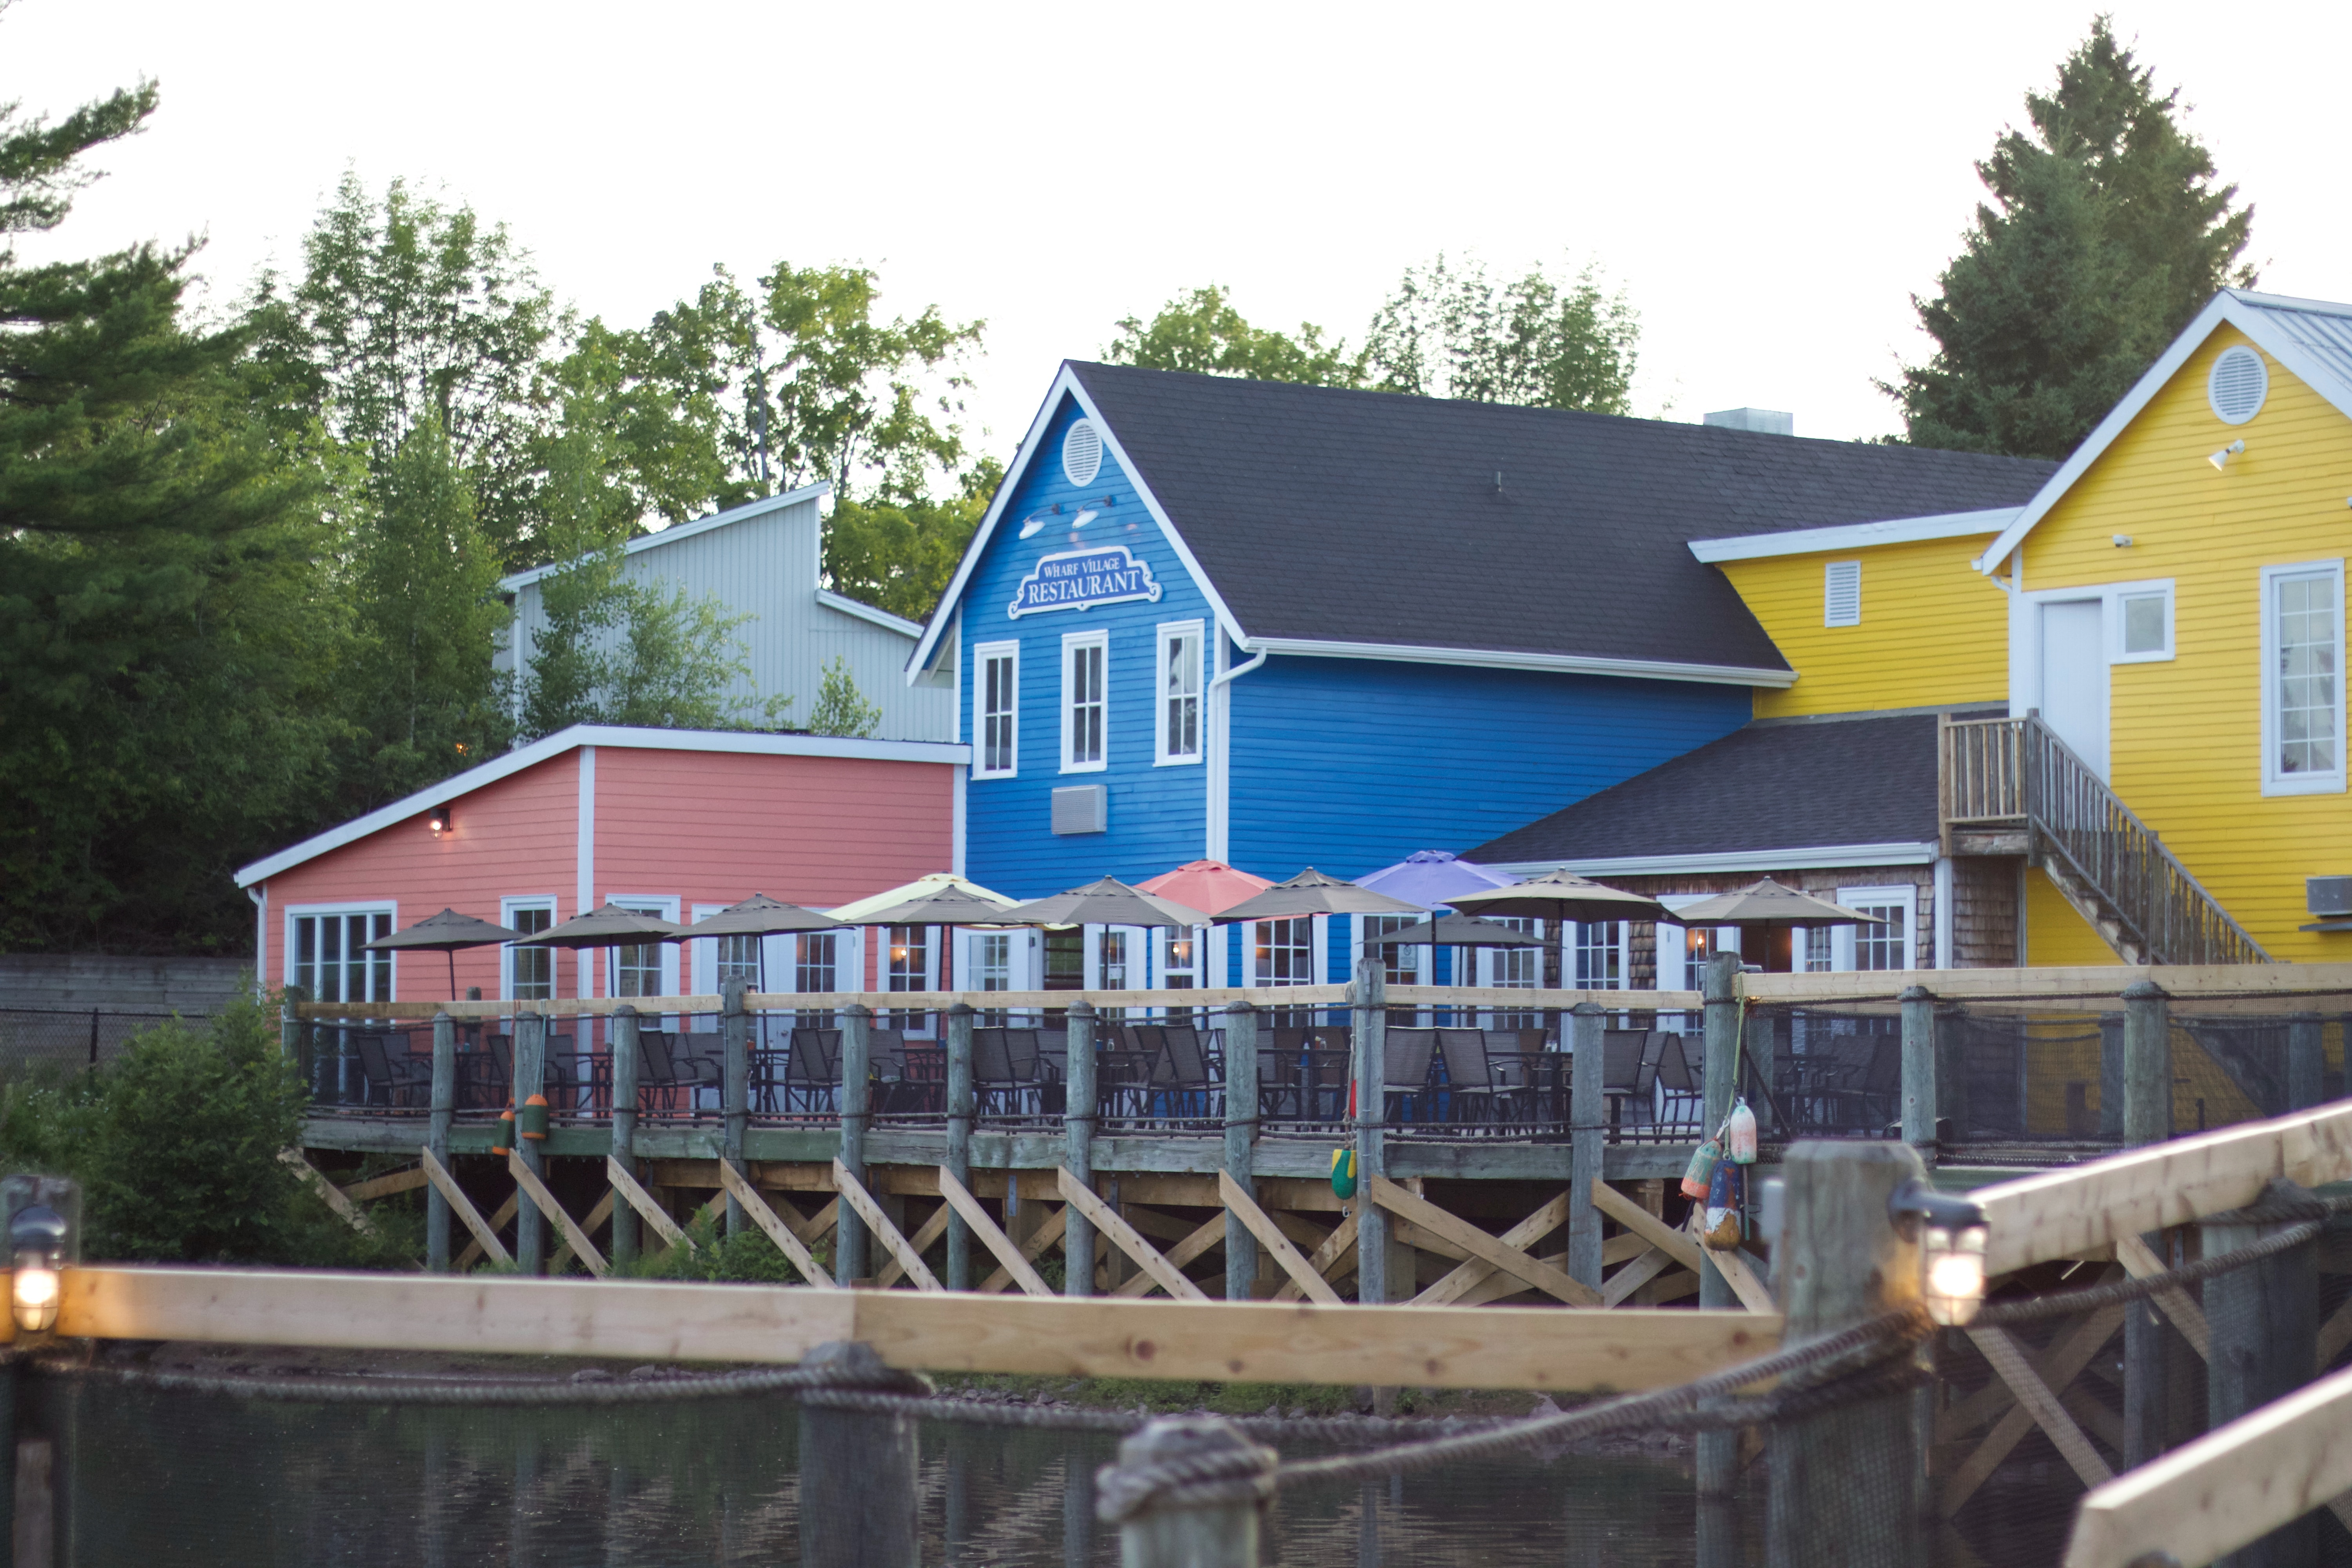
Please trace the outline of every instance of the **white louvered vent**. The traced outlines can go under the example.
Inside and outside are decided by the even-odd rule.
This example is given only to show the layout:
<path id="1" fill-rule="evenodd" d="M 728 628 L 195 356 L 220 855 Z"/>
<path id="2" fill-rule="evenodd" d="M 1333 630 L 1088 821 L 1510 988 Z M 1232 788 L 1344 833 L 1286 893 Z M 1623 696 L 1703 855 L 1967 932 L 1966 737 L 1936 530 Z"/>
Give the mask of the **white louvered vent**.
<path id="1" fill-rule="evenodd" d="M 2216 416 L 2225 424 L 2238 426 L 2249 422 L 2262 409 L 2267 395 L 2267 369 L 2262 356 L 2251 348 L 2237 344 L 2225 350 L 2216 360 L 2209 377 L 2209 401 Z"/>
<path id="2" fill-rule="evenodd" d="M 1092 483 L 1099 471 L 1102 457 L 1102 443 L 1099 432 L 1090 420 L 1081 418 L 1072 426 L 1066 436 L 1062 450 L 1062 460 L 1066 475 L 1071 484 L 1083 488 Z"/>
<path id="3" fill-rule="evenodd" d="M 1832 627 L 1857 626 L 1860 622 L 1861 564 L 1859 561 L 1828 562 L 1825 573 L 1825 604 L 1824 625 Z"/>

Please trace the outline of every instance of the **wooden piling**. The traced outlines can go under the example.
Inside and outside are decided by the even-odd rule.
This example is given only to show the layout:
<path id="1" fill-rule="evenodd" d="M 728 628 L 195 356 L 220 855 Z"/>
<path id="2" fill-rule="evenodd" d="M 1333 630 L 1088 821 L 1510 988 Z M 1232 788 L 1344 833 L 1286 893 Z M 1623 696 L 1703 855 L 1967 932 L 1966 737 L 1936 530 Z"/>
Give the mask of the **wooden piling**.
<path id="1" fill-rule="evenodd" d="M 1384 1304 L 1391 1299 L 1390 1274 L 1391 1226 L 1385 1209 L 1367 1197 L 1374 1178 L 1386 1176 L 1384 1130 L 1385 1040 L 1385 966 L 1380 957 L 1369 956 L 1360 959 L 1349 994 L 1356 1108 L 1354 1140 L 1360 1195 L 1354 1201 L 1358 1227 L 1358 1301 L 1366 1304 Z"/>
<path id="2" fill-rule="evenodd" d="M 1804 1142 L 1790 1148 L 1783 1163 L 1783 1220 L 1774 1266 L 1786 1314 L 1783 1345 L 1793 1348 L 1914 1303 L 1920 1290 L 1917 1242 L 1902 1235 L 1891 1216 L 1889 1200 L 1905 1183 L 1926 1178 L 1925 1162 L 1907 1142 Z M 1914 1496 L 1921 1465 L 1911 1394 L 1901 1391 L 1779 1423 L 1769 1446 L 1766 1561 L 1775 1568 L 1825 1562 L 1904 1563 L 1918 1561 Z"/>
<path id="3" fill-rule="evenodd" d="M 1070 1006 L 1066 1017 L 1065 1137 L 1065 1164 L 1078 1185 L 1090 1187 L 1093 1180 L 1092 1146 L 1098 1103 L 1093 1007 L 1083 1000 Z M 1092 1294 L 1096 1259 L 1096 1228 L 1092 1220 L 1073 1205 L 1067 1206 L 1064 1247 L 1066 1274 L 1065 1293 L 1075 1298 Z"/>
<path id="4" fill-rule="evenodd" d="M 860 1183 L 866 1181 L 866 1136 L 871 1113 L 870 1057 L 872 1010 L 863 1004 L 852 1004 L 842 1010 L 839 1162 Z M 838 1210 L 835 1235 L 835 1283 L 843 1288 L 869 1276 L 869 1231 L 862 1216 L 845 1203 Z"/>
<path id="5" fill-rule="evenodd" d="M 2126 1147 L 2165 1142 L 2172 1131 L 2170 1038 L 2166 993 L 2152 983 L 2142 980 L 2126 988 L 2121 1045 L 2123 1100 L 2120 1131 Z M 2129 1304 L 2125 1320 L 2124 1465 L 2130 1469 L 2158 1457 L 2168 1447 L 2170 1431 L 2166 1324 L 2160 1307 L 2153 1300 Z M 2169 1256 L 2161 1237 L 2157 1238 L 2158 1256 Z"/>
<path id="6" fill-rule="evenodd" d="M 1712 1135 L 1728 1113 L 1736 1090 L 1737 1054 L 1740 1047 L 1740 1007 L 1737 991 L 1741 962 L 1736 953 L 1717 953 L 1709 959 L 1703 979 L 1704 1055 L 1702 1138 Z M 1736 1432 L 1702 1432 L 1694 1439 L 1697 1488 L 1700 1497 L 1730 1496 L 1737 1483 L 1738 1436 Z M 1740 1304 L 1731 1285 L 1703 1249 L 1699 1269 L 1700 1304 L 1703 1308 L 1735 1308 Z"/>
<path id="7" fill-rule="evenodd" d="M 916 1424 L 910 1415 L 855 1413 L 805 1403 L 800 1406 L 799 1560 L 810 1568 L 915 1568 L 921 1559 L 918 1503 L 919 1462 Z M 833 1342 L 814 1348 L 802 1365 L 841 1368 L 866 1374 L 877 1389 L 894 1390 L 904 1378 L 887 1368 L 869 1344 Z"/>
<path id="8" fill-rule="evenodd" d="M 634 1005 L 616 1007 L 611 1026 L 610 1046 L 612 1085 L 610 1156 L 632 1179 L 639 1173 L 634 1146 L 638 1117 L 640 1070 L 640 1016 Z M 614 1270 L 622 1272 L 637 1258 L 640 1242 L 640 1217 L 633 1203 L 616 1200 L 612 1208 L 610 1244 Z"/>
<path id="9" fill-rule="evenodd" d="M 1902 1035 L 1901 1058 L 1901 1138 L 1931 1162 L 1934 1157 L 1940 1110 L 1937 1101 L 1936 1033 L 1937 998 L 1923 986 L 1907 986 L 1899 995 Z"/>
<path id="10" fill-rule="evenodd" d="M 1570 1171 L 1567 1274 L 1594 1290 L 1602 1287 L 1602 1217 L 1591 1200 L 1593 1184 L 1603 1173 L 1605 1123 L 1603 1052 L 1604 1009 L 1591 1002 L 1579 1005 L 1570 1015 L 1573 1054 L 1570 1065 Z"/>
<path id="11" fill-rule="evenodd" d="M 748 986 L 744 979 L 735 978 L 722 982 L 720 1027 L 722 1057 L 722 1157 L 741 1174 L 749 1121 L 750 1020 L 744 999 Z M 746 1231 L 751 1223 L 740 1200 L 730 1192 L 725 1198 L 725 1233 L 730 1237 Z"/>
<path id="12" fill-rule="evenodd" d="M 1237 1001 L 1226 1006 L 1223 1060 L 1225 1100 L 1223 1163 L 1226 1175 L 1251 1199 L 1255 1199 L 1255 1162 L 1260 1109 L 1258 1037 L 1259 1009 L 1246 1001 Z M 1228 1205 L 1224 1216 L 1225 1296 L 1230 1300 L 1251 1300 L 1259 1268 L 1258 1239 L 1240 1214 Z"/>
<path id="13" fill-rule="evenodd" d="M 547 1028 L 545 1016 L 526 1011 L 517 1016 L 513 1050 L 513 1099 L 518 1114 L 531 1096 L 543 1095 Z M 520 1272 L 529 1277 L 541 1273 L 547 1255 L 546 1221 L 536 1204 L 526 1199 L 519 1202 L 516 1212 L 516 1262 Z M 522 1138 L 518 1125 L 515 1147 L 525 1167 L 543 1180 L 545 1168 L 544 1141 Z"/>
<path id="14" fill-rule="evenodd" d="M 971 1145 L 974 1115 L 973 1052 L 974 1009 L 960 1001 L 947 1009 L 945 1032 L 947 1061 L 946 1099 L 947 1125 L 946 1166 L 968 1190 L 971 1183 Z M 961 1213 L 950 1210 L 946 1229 L 946 1289 L 961 1290 L 971 1289 L 971 1228 Z"/>
<path id="15" fill-rule="evenodd" d="M 1181 1503 L 1161 1496 L 1121 1521 L 1121 1568 L 1257 1568 L 1261 1500 L 1248 1496 L 1203 1503 Z M 1121 1441 L 1118 1464 L 1122 1470 L 1244 1455 L 1270 1472 L 1276 1458 L 1273 1451 L 1255 1443 L 1228 1423 L 1213 1417 L 1157 1418 Z"/>
<path id="16" fill-rule="evenodd" d="M 2208 1428 L 2219 1428 L 2313 1382 L 2319 1315 L 2316 1241 L 2213 1277 L 2204 1282 L 2202 1305 L 2208 1331 Z M 2309 1512 L 2221 1560 L 2226 1568 L 2315 1568 L 2319 1560 L 2318 1515 Z M 2209 1258 L 2273 1235 L 2293 1222 L 2203 1224 L 2203 1255 Z M 2289 1182 L 2274 1181 L 2264 1191 L 2265 1201 L 2308 1199 L 2309 1193 Z"/>
<path id="17" fill-rule="evenodd" d="M 2315 1012 L 2293 1015 L 2289 1022 L 2285 1076 L 2286 1110 L 2293 1111 L 2313 1108 L 2324 1102 L 2325 1061 L 2322 1016 Z"/>
<path id="18" fill-rule="evenodd" d="M 427 1145 L 445 1167 L 449 1158 L 450 1133 L 454 1120 L 456 1068 L 456 1034 L 454 1018 L 445 1011 L 436 1015 L 433 1025 L 430 1100 Z M 426 1198 L 426 1268 L 432 1272 L 447 1272 L 450 1265 L 451 1209 L 445 1195 L 428 1184 Z"/>

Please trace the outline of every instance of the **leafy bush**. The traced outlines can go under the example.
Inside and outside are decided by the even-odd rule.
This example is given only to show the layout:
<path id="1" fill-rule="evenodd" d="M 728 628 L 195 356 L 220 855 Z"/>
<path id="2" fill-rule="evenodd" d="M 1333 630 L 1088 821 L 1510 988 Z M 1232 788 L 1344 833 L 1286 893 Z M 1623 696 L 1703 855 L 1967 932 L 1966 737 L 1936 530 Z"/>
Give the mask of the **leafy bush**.
<path id="1" fill-rule="evenodd" d="M 684 1228 L 694 1247 L 677 1247 L 653 1256 L 661 1240 L 647 1230 L 644 1242 L 647 1250 L 626 1272 L 630 1278 L 712 1282 L 739 1282 L 793 1285 L 803 1283 L 797 1269 L 763 1231 L 753 1226 L 732 1237 L 720 1237 L 716 1217 L 703 1214 Z M 814 1249 L 821 1266 L 829 1266 L 829 1239 Z"/>

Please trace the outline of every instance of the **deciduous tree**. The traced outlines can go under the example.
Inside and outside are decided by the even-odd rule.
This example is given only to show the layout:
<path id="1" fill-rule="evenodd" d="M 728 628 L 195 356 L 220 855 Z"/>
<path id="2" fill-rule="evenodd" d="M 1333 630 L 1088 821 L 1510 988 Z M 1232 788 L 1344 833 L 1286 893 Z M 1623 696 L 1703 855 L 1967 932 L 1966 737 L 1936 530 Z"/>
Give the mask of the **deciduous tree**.
<path id="1" fill-rule="evenodd" d="M 1368 377 L 1380 389 L 1418 395 L 1619 415 L 1631 413 L 1631 387 L 1638 359 L 1639 320 L 1623 292 L 1606 293 L 1596 268 L 1589 265 L 1574 275 L 1555 277 L 1538 267 L 1516 280 L 1496 283 L 1475 258 L 1455 265 L 1441 255 L 1426 267 L 1410 268 L 1374 318 L 1364 345 Z"/>
<path id="2" fill-rule="evenodd" d="M 1344 341 L 1325 344 L 1321 327 L 1302 321 L 1295 336 L 1251 325 L 1232 304 L 1228 289 L 1213 283 L 1169 300 L 1148 323 L 1132 315 L 1117 322 L 1118 333 L 1105 353 L 1111 363 L 1172 371 L 1221 374 L 1244 378 L 1350 387 L 1362 384 L 1365 362 L 1361 353 L 1349 354 Z"/>

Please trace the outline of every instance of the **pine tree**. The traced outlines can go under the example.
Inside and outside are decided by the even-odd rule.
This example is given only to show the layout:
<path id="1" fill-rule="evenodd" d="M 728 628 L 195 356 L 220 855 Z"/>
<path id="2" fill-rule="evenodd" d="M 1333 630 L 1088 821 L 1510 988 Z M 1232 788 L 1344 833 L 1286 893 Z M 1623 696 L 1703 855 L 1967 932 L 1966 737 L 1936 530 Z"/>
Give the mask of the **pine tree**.
<path id="1" fill-rule="evenodd" d="M 1909 441 L 1921 446 L 2058 458 L 2071 451 L 2221 287 L 2252 287 L 2253 268 L 2237 264 L 2248 243 L 2252 207 L 2236 208 L 2237 185 L 2219 185 L 2209 152 L 2183 128 L 2178 89 L 2157 93 L 2151 68 L 2141 66 L 2102 15 L 2085 41 L 2060 66 L 2055 91 L 2026 96 L 2032 133 L 2010 129 L 1977 169 L 1994 202 L 1979 207 L 1962 251 L 1940 276 L 1937 298 L 1913 302 L 1938 349 L 1926 365 L 1905 367 L 1898 381 L 1879 385 L 1902 406 Z"/>

